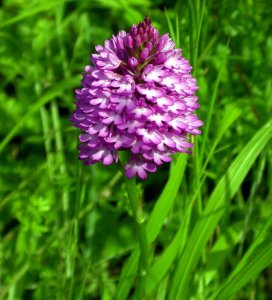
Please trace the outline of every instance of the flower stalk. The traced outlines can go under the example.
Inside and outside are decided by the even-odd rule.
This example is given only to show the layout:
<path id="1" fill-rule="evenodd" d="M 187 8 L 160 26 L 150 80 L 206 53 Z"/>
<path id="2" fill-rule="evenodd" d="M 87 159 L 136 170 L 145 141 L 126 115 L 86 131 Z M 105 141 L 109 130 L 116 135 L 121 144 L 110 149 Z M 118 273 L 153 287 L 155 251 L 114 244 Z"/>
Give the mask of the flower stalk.
<path id="1" fill-rule="evenodd" d="M 136 178 L 129 179 L 125 175 L 124 178 L 128 197 L 133 216 L 136 232 L 140 253 L 140 261 L 139 272 L 140 277 L 144 277 L 148 271 L 149 252 L 145 227 L 145 219 L 142 206 L 142 201 L 136 185 Z M 119 151 L 118 154 L 120 159 L 119 164 L 120 169 L 123 174 L 124 168 L 122 164 L 128 160 L 130 155 L 128 151 Z"/>
<path id="2" fill-rule="evenodd" d="M 131 179 L 124 177 L 128 195 L 129 200 L 131 208 L 132 208 L 133 216 L 135 224 L 137 237 L 140 251 L 140 274 L 141 276 L 145 276 L 148 271 L 149 261 L 149 252 L 145 227 L 145 220 L 142 207 L 142 202 L 139 194 L 137 189 L 136 182 L 135 178 Z"/>
<path id="3" fill-rule="evenodd" d="M 140 252 L 140 260 L 138 269 L 139 279 L 137 286 L 136 293 L 136 299 L 142 299 L 144 291 L 145 284 L 145 280 L 148 273 L 149 267 L 149 250 L 145 226 L 145 220 L 143 211 L 141 198 L 138 192 L 136 184 L 136 178 L 130 179 L 124 177 L 129 200 L 133 215 L 135 226 L 138 243 Z"/>

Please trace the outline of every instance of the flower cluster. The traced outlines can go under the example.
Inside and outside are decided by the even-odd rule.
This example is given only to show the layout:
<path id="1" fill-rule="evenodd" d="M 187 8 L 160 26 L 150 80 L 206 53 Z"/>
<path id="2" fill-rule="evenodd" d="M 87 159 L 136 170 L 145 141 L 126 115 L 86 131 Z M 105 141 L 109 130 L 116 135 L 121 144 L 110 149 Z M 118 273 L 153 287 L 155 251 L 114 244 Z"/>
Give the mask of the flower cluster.
<path id="1" fill-rule="evenodd" d="M 79 156 L 88 166 L 101 161 L 105 166 L 119 161 L 118 152 L 122 150 L 129 152 L 129 158 L 125 165 L 125 175 L 130 178 L 137 175 L 142 179 L 147 178 L 147 172 L 155 172 L 158 166 L 171 161 L 171 155 L 177 152 L 188 152 L 193 145 L 189 142 L 187 134 L 196 135 L 202 133 L 198 128 L 203 124 L 194 113 L 199 106 L 197 102 L 198 98 L 194 94 L 197 89 L 196 81 L 190 73 L 191 67 L 186 59 L 182 57 L 180 49 L 174 49 L 174 43 L 167 34 L 160 36 L 158 31 L 152 26 L 150 20 L 147 16 L 144 21 L 137 25 L 133 25 L 129 33 L 122 31 L 105 42 L 104 46 L 96 46 L 97 53 L 92 55 L 91 60 L 94 66 L 86 66 L 82 82 L 82 88 L 76 90 L 76 109 L 73 114 L 72 121 L 75 127 L 81 129 L 84 133 L 80 135 Z"/>

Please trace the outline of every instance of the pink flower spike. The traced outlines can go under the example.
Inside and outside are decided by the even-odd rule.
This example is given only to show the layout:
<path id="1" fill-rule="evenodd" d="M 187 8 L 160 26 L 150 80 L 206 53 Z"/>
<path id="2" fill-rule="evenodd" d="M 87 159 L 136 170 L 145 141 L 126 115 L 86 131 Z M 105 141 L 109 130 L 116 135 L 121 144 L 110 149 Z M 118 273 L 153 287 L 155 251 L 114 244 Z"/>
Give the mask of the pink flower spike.
<path id="1" fill-rule="evenodd" d="M 188 135 L 196 135 L 201 134 L 200 128 L 203 124 L 196 115 L 196 111 L 199 107 L 198 98 L 195 94 L 198 89 L 196 80 L 190 73 L 192 68 L 188 60 L 183 57 L 181 49 L 176 49 L 173 41 L 168 34 L 160 35 L 157 29 L 153 27 L 150 19 L 146 17 L 141 23 L 132 26 L 128 32 L 122 31 L 105 41 L 103 45 L 95 46 L 95 53 L 91 55 L 91 62 L 84 69 L 81 87 L 75 90 L 76 108 L 71 118 L 73 125 L 82 131 L 79 138 L 79 159 L 83 160 L 86 165 L 91 165 L 98 162 L 108 165 L 118 162 L 118 151 L 126 151 L 130 158 L 125 163 L 125 175 L 131 178 L 136 176 L 142 179 L 146 179 L 149 172 L 155 172 L 158 166 L 171 161 L 172 155 L 177 152 L 188 153 L 193 144 L 189 142 Z"/>

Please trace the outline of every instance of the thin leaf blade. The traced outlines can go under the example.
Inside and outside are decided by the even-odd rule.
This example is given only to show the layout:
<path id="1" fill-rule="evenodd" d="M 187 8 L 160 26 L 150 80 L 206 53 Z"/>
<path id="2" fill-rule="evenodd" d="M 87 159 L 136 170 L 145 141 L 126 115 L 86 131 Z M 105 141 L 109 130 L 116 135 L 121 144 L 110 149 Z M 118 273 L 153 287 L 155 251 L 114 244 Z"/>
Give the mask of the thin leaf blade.
<path id="1" fill-rule="evenodd" d="M 198 262 L 202 252 L 207 242 L 217 225 L 224 212 L 225 201 L 229 201 L 237 191 L 254 162 L 260 153 L 272 136 L 272 120 L 270 120 L 253 137 L 234 161 L 226 173 L 221 179 L 214 190 L 208 202 L 201 218 L 200 217 L 194 228 L 185 250 L 181 257 L 174 277 L 173 284 L 170 294 L 170 299 L 186 299 L 186 292 L 192 273 Z"/>

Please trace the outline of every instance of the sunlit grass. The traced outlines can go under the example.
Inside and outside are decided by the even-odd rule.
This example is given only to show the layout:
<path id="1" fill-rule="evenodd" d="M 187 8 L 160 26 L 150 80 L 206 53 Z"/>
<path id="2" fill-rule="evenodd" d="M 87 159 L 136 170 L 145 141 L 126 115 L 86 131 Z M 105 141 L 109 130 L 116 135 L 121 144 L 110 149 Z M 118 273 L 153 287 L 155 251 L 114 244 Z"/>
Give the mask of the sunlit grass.
<path id="1" fill-rule="evenodd" d="M 259 2 L 244 1 L 233 4 L 227 1 L 145 1 L 141 0 L 119 1 L 30 1 L 25 4 L 18 0 L 4 1 L 0 11 L 0 208 L 0 299 L 136 299 L 139 280 L 138 268 L 139 254 L 132 217 L 122 175 L 115 166 L 106 167 L 98 165 L 87 167 L 77 160 L 77 131 L 71 128 L 69 120 L 74 100 L 73 90 L 80 85 L 81 73 L 95 47 L 121 29 L 125 30 L 148 14 L 161 32 L 168 32 L 183 50 L 183 55 L 190 60 L 200 88 L 198 93 L 201 106 L 198 112 L 205 124 L 202 135 L 194 139 L 196 146 L 192 155 L 177 155 L 169 167 L 165 166 L 146 180 L 138 182 L 138 189 L 144 200 L 147 240 L 150 248 L 149 271 L 141 288 L 144 299 L 207 299 L 211 300 L 238 299 L 265 300 L 270 298 L 272 277 L 271 273 L 272 181 L 271 121 L 272 109 L 272 67 L 271 8 L 268 0 Z"/>

